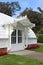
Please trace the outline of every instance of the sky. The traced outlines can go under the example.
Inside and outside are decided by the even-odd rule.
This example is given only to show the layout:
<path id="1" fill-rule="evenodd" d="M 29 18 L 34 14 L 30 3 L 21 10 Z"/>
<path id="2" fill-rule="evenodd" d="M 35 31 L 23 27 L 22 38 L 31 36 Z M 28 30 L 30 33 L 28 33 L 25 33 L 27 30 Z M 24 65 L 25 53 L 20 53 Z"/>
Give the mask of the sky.
<path id="1" fill-rule="evenodd" d="M 17 17 L 26 7 L 29 8 L 31 7 L 33 10 L 38 11 L 37 8 L 37 7 L 41 7 L 43 10 L 43 0 L 0 0 L 0 2 L 14 2 L 18 1 L 21 7 L 21 10 L 18 12 L 15 13 L 17 14 L 13 17 Z"/>

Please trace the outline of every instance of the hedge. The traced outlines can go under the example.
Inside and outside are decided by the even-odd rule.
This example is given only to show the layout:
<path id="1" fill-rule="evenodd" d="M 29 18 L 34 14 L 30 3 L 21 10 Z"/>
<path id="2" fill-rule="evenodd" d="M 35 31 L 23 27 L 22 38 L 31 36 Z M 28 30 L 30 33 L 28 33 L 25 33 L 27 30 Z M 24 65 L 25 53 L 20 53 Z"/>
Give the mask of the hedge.
<path id="1" fill-rule="evenodd" d="M 43 43 L 43 34 L 38 34 L 37 36 L 37 40 L 39 43 Z"/>

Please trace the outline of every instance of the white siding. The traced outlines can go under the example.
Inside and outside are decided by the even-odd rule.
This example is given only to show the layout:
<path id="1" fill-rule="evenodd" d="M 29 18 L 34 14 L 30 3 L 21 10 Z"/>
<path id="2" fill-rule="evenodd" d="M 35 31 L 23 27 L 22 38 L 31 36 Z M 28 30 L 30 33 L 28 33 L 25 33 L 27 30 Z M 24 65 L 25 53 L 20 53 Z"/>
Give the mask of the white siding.
<path id="1" fill-rule="evenodd" d="M 16 51 L 25 49 L 24 48 L 24 44 L 23 43 L 21 44 L 16 43 L 18 44 L 12 44 L 11 47 L 11 51 Z"/>
<path id="2" fill-rule="evenodd" d="M 28 44 L 37 44 L 37 39 L 35 38 L 28 38 Z"/>
<path id="3" fill-rule="evenodd" d="M 10 47 L 10 43 L 9 39 L 0 39 L 0 48 L 3 48 L 7 47 L 9 51 Z"/>
<path id="4" fill-rule="evenodd" d="M 9 51 L 11 47 L 10 38 L 10 25 L 7 25 L 3 27 L 0 27 L 0 32 L 1 30 L 0 35 L 0 48 L 2 48 L 7 47 Z M 1 32 L 2 32 L 2 33 L 1 34 Z"/>
<path id="5" fill-rule="evenodd" d="M 32 29 L 29 28 L 27 31 L 27 44 L 37 44 L 37 38 L 35 34 Z"/>

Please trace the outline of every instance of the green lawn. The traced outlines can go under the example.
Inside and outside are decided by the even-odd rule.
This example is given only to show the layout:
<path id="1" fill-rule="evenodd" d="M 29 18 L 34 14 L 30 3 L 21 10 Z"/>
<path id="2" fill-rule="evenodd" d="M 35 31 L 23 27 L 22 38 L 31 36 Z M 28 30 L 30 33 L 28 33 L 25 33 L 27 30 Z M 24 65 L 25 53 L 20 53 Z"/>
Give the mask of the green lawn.
<path id="1" fill-rule="evenodd" d="M 27 58 L 27 57 L 16 55 L 12 54 L 12 55 L 0 56 L 0 65 L 43 65 L 43 61 L 36 60 Z"/>
<path id="2" fill-rule="evenodd" d="M 43 45 L 40 45 L 40 48 L 34 49 L 32 50 L 38 52 L 43 52 Z"/>

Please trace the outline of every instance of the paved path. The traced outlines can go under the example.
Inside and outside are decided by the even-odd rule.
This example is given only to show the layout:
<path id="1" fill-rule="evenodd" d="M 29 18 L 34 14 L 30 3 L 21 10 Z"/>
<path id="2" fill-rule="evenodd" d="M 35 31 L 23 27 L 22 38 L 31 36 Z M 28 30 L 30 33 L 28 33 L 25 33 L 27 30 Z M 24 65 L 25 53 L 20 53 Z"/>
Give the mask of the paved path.
<path id="1" fill-rule="evenodd" d="M 27 57 L 39 60 L 42 60 L 43 62 L 43 53 L 35 52 L 33 53 L 25 56 Z"/>
<path id="2" fill-rule="evenodd" d="M 36 43 L 39 45 L 43 45 L 43 43 Z"/>
<path id="3" fill-rule="evenodd" d="M 22 55 L 23 55 L 30 58 L 41 60 L 43 61 L 43 53 L 36 52 L 34 51 L 27 50 L 23 50 L 21 51 L 17 51 L 13 52 L 15 51 L 8 53 L 11 54 Z"/>
<path id="4" fill-rule="evenodd" d="M 34 51 L 26 50 L 22 50 L 20 51 L 13 51 L 8 54 L 12 54 L 21 55 L 28 55 L 34 53 Z"/>

